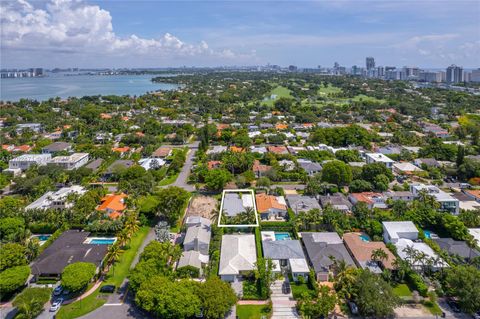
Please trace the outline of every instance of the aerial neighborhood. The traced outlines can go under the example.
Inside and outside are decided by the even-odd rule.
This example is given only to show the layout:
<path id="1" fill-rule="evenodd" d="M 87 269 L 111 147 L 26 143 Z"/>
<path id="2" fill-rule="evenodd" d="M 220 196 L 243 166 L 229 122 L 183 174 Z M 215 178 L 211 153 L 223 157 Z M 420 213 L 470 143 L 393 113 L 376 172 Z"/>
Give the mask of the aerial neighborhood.
<path id="1" fill-rule="evenodd" d="M 178 84 L 180 88 L 132 96 L 106 95 L 64 99 L 5 101 L 0 105 L 0 280 L 1 312 L 22 318 L 127 318 L 134 313 L 136 318 L 439 318 L 479 318 L 480 306 L 480 97 L 469 92 L 417 86 L 409 82 L 292 72 L 231 72 L 222 70 L 153 78 L 153 81 Z"/>

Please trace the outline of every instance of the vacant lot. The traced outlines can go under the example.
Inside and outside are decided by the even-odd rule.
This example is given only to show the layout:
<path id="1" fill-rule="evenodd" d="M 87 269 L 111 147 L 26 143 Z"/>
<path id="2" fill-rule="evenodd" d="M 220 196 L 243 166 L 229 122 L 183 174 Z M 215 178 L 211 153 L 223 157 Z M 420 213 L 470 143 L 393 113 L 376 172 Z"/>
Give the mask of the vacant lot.
<path id="1" fill-rule="evenodd" d="M 217 205 L 218 203 L 216 199 L 212 197 L 206 196 L 197 196 L 192 199 L 190 206 L 187 211 L 186 216 L 200 216 L 206 218 L 211 219 L 213 211 L 217 209 Z"/>

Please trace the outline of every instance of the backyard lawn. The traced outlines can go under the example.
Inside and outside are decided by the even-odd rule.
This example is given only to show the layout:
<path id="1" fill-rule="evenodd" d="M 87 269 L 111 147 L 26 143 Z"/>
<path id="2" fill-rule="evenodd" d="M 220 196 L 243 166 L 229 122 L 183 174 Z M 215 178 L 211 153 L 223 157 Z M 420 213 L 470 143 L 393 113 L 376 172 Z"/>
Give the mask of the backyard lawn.
<path id="1" fill-rule="evenodd" d="M 133 236 L 130 244 L 130 248 L 123 252 L 118 262 L 110 269 L 102 286 L 105 285 L 114 285 L 118 288 L 122 283 L 128 274 L 132 263 L 135 257 L 137 252 L 149 231 L 149 227 L 144 226 Z M 59 319 L 71 319 L 80 317 L 102 306 L 106 301 L 106 295 L 99 294 L 100 286 L 94 293 L 83 299 L 61 307 L 61 309 L 55 317 Z"/>
<path id="2" fill-rule="evenodd" d="M 158 183 L 159 186 L 166 186 L 171 184 L 175 182 L 179 174 L 180 173 L 178 173 L 171 175 L 167 176 Z"/>
<path id="3" fill-rule="evenodd" d="M 393 288 L 394 293 L 398 296 L 401 297 L 411 297 L 412 295 L 412 293 L 409 288 L 406 284 L 398 284 L 397 286 Z"/>
<path id="4" fill-rule="evenodd" d="M 239 319 L 258 319 L 262 318 L 262 316 L 268 317 L 269 316 L 271 312 L 271 308 L 267 305 L 237 305 L 236 308 L 236 314 Z"/>

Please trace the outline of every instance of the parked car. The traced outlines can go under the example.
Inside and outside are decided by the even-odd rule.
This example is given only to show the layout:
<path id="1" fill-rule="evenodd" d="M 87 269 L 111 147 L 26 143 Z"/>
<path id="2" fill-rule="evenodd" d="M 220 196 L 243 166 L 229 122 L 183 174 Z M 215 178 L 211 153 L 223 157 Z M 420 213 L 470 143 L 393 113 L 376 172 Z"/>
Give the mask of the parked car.
<path id="1" fill-rule="evenodd" d="M 56 296 L 57 296 L 61 295 L 63 291 L 63 287 L 61 286 L 57 286 L 53 291 L 53 295 Z"/>
<path id="2" fill-rule="evenodd" d="M 115 290 L 115 286 L 113 285 L 105 285 L 100 288 L 100 292 L 103 293 L 113 293 Z"/>
<path id="3" fill-rule="evenodd" d="M 64 301 L 63 298 L 58 298 L 60 299 L 55 300 L 52 304 L 50 308 L 50 312 L 56 312 L 61 306 L 61 305 L 63 302 Z"/>

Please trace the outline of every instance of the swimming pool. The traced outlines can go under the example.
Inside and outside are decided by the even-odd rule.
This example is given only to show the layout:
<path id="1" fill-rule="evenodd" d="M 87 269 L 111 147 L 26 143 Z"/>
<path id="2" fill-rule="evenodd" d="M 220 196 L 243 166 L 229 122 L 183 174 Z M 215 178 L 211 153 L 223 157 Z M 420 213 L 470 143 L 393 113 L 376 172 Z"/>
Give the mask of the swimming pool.
<path id="1" fill-rule="evenodd" d="M 35 238 L 36 236 L 39 240 L 40 241 L 46 241 L 52 236 L 50 235 L 46 234 L 48 235 L 34 235 Z"/>
<path id="2" fill-rule="evenodd" d="M 425 237 L 425 238 L 430 239 L 431 239 L 431 232 L 427 230 L 423 230 Z"/>
<path id="3" fill-rule="evenodd" d="M 365 234 L 361 234 L 360 236 L 359 234 L 360 239 L 365 242 L 369 242 L 370 240 L 369 236 Z"/>
<path id="4" fill-rule="evenodd" d="M 115 243 L 116 239 L 117 238 L 89 238 L 91 239 L 87 239 L 86 244 L 104 245 L 112 245 Z"/>
<path id="5" fill-rule="evenodd" d="M 275 239 L 276 241 L 285 240 L 290 240 L 291 238 L 289 233 L 279 233 L 275 232 Z"/>

